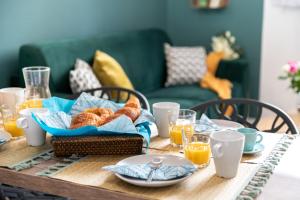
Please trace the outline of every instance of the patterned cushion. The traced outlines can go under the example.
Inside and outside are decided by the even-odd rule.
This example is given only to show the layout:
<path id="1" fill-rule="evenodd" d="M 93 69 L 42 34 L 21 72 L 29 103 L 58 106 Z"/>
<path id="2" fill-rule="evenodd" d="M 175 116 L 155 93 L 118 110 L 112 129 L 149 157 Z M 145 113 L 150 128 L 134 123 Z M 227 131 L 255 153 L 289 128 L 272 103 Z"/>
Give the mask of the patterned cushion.
<path id="1" fill-rule="evenodd" d="M 206 64 L 206 50 L 202 47 L 172 47 L 168 44 L 165 44 L 165 52 L 167 64 L 167 80 L 165 86 L 179 85 L 188 84 L 192 84 L 198 82 L 205 74 L 207 69 Z"/>
<path id="2" fill-rule="evenodd" d="M 70 81 L 70 86 L 73 93 L 78 93 L 84 90 L 98 88 L 102 86 L 93 72 L 92 69 L 89 64 L 84 61 L 80 59 L 76 59 L 75 68 L 74 66 L 75 69 L 70 71 L 69 77 Z"/>

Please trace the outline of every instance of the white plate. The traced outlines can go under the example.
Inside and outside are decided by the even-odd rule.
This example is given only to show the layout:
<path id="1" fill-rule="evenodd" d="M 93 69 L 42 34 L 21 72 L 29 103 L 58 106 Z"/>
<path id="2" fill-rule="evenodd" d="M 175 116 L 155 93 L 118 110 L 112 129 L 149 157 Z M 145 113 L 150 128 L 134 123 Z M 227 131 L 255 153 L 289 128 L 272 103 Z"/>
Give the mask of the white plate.
<path id="1" fill-rule="evenodd" d="M 11 134 L 10 134 L 4 130 L 2 129 L 0 129 L 0 140 L 3 140 L 8 141 L 12 138 Z"/>
<path id="2" fill-rule="evenodd" d="M 127 164 L 144 164 L 148 163 L 155 157 L 159 157 L 163 159 L 163 164 L 172 165 L 193 165 L 192 163 L 184 158 L 176 156 L 170 155 L 137 155 L 139 156 L 135 156 L 127 158 L 116 163 L 122 165 Z M 148 187 L 162 187 L 171 185 L 176 184 L 183 181 L 193 174 L 189 174 L 183 177 L 175 179 L 164 181 L 156 181 L 154 180 L 150 182 L 148 182 L 145 180 L 138 179 L 125 176 L 115 173 L 116 176 L 122 180 L 126 182 L 137 186 Z"/>
<path id="3" fill-rule="evenodd" d="M 227 120 L 219 119 L 212 119 L 212 121 L 222 128 L 227 128 L 236 129 L 243 128 L 245 127 L 241 124 L 237 122 Z"/>
<path id="4" fill-rule="evenodd" d="M 4 140 L 5 142 L 4 143 L 0 143 L 0 148 L 8 141 L 11 139 L 11 135 L 9 133 L 2 129 L 0 129 L 0 140 Z"/>

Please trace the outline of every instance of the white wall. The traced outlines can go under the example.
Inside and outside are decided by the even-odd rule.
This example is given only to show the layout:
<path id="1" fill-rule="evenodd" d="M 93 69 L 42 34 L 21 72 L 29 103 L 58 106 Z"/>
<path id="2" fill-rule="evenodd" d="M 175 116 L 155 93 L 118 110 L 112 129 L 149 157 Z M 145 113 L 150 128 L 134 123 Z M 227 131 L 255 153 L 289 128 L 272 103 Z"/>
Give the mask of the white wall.
<path id="1" fill-rule="evenodd" d="M 288 112 L 296 112 L 296 108 L 298 100 L 298 96 L 292 90 L 288 88 L 288 81 L 278 80 L 278 77 L 281 73 L 281 66 L 291 60 L 300 60 L 300 8 L 283 7 L 276 5 L 270 0 L 264 0 L 263 28 L 262 39 L 262 55 L 261 62 L 260 85 L 260 100 L 262 100 L 274 104 Z"/>

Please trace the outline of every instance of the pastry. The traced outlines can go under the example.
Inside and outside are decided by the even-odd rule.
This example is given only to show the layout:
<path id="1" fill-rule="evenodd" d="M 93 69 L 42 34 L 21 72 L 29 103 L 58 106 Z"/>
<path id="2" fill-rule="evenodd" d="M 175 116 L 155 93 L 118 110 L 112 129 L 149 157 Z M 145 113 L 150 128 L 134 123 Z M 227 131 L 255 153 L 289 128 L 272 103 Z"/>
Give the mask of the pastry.
<path id="1" fill-rule="evenodd" d="M 99 116 L 100 117 L 108 117 L 113 115 L 115 113 L 109 108 L 90 108 L 88 109 L 87 109 L 83 112 L 92 113 L 93 113 Z"/>
<path id="2" fill-rule="evenodd" d="M 138 109 L 141 109 L 141 107 L 139 99 L 137 97 L 131 96 L 127 102 L 126 103 L 124 107 L 130 107 Z"/>
<path id="3" fill-rule="evenodd" d="M 138 118 L 140 114 L 140 110 L 136 108 L 128 107 L 124 107 L 122 108 L 114 113 L 116 114 L 114 115 L 119 115 L 119 116 L 123 114 L 130 118 L 133 122 Z"/>
<path id="4" fill-rule="evenodd" d="M 97 127 L 105 124 L 117 118 L 122 115 L 126 115 L 128 117 L 134 122 L 139 116 L 141 112 L 141 106 L 139 101 L 137 97 L 132 96 L 126 103 L 125 106 L 114 113 L 111 109 L 107 108 L 89 108 L 85 110 L 81 113 L 72 118 L 70 129 L 74 129 L 79 128 L 85 126 L 95 126 Z"/>
<path id="5" fill-rule="evenodd" d="M 81 113 L 72 118 L 71 125 L 70 124 L 70 129 L 76 129 L 85 126 L 99 126 L 101 119 L 99 116 L 93 113 L 88 113 L 84 112 L 82 113 Z"/>

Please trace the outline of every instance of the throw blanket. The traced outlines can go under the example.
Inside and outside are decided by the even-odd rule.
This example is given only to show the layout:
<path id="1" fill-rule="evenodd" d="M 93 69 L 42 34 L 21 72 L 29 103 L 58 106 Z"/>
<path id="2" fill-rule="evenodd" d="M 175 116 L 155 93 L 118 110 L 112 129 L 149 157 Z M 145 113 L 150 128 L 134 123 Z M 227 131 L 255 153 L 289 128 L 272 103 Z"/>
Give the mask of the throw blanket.
<path id="1" fill-rule="evenodd" d="M 217 78 L 215 75 L 218 68 L 220 62 L 224 56 L 224 53 L 220 52 L 211 52 L 207 57 L 207 72 L 203 78 L 201 79 L 200 84 L 201 87 L 209 89 L 217 93 L 220 99 L 230 99 L 232 96 L 232 84 L 229 80 L 225 79 Z M 226 112 L 226 115 L 231 115 L 232 111 L 233 111 L 231 107 L 229 107 Z"/>
<path id="2" fill-rule="evenodd" d="M 232 84 L 229 80 L 217 78 L 215 75 L 218 68 L 220 62 L 224 56 L 224 53 L 216 52 L 211 52 L 207 57 L 207 72 L 200 82 L 200 86 L 204 88 L 210 89 L 218 94 L 219 98 L 223 99 L 227 99 L 231 98 L 231 94 Z"/>

